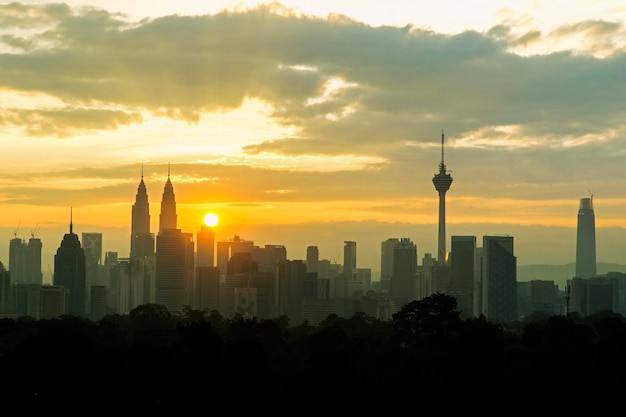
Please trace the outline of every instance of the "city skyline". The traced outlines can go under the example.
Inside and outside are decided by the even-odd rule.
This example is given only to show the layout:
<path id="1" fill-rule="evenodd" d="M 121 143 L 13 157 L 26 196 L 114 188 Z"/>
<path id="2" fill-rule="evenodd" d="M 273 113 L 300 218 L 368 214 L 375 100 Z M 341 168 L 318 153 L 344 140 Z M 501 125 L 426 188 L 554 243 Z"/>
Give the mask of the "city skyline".
<path id="1" fill-rule="evenodd" d="M 103 250 L 130 256 L 131 208 L 140 178 L 146 182 L 151 232 L 158 232 L 159 198 L 169 176 L 175 187 L 179 228 L 197 234 L 207 211 L 219 214 L 215 241 L 238 235 L 259 245 L 285 244 L 290 259 L 306 259 L 306 246 L 319 246 L 320 258 L 340 261 L 343 241 L 357 241 L 357 267 L 380 269 L 380 243 L 389 238 L 409 238 L 417 244 L 418 258 L 438 252 L 438 195 L 431 182 L 441 155 L 440 133 L 445 130 L 445 162 L 455 181 L 446 196 L 446 247 L 453 235 L 514 235 L 519 265 L 575 262 L 577 201 L 594 193 L 597 262 L 626 263 L 626 170 L 621 162 L 625 140 L 623 96 L 625 86 L 626 6 L 617 2 L 552 2 L 546 6 L 524 1 L 454 3 L 444 2 L 286 2 L 221 10 L 233 2 L 211 2 L 211 7 L 193 2 L 91 2 L 92 8 L 80 8 L 75 1 L 60 3 L 25 1 L 0 4 L 0 98 L 0 151 L 4 157 L 0 177 L 0 261 L 7 265 L 9 239 L 37 235 L 42 241 L 44 282 L 54 253 L 68 227 L 71 209 L 76 233 L 103 233 Z"/>

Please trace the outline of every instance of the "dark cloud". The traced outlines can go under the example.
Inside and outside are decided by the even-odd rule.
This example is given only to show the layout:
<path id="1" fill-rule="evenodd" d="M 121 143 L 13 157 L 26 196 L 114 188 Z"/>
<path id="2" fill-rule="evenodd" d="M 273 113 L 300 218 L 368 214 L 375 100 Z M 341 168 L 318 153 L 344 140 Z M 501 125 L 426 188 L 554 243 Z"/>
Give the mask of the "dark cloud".
<path id="1" fill-rule="evenodd" d="M 250 157 L 267 154 L 295 158 L 302 156 L 378 158 L 373 162 L 338 172 L 205 164 L 188 164 L 171 167 L 178 177 L 176 192 L 187 201 L 230 201 L 234 204 L 341 199 L 400 198 L 408 195 L 433 196 L 432 178 L 440 158 L 440 131 L 446 131 L 446 162 L 455 179 L 449 197 L 542 199 L 551 197 L 575 200 L 589 188 L 599 195 L 615 195 L 626 186 L 623 164 L 626 123 L 626 55 L 615 42 L 624 32 L 624 24 L 610 21 L 585 21 L 558 28 L 549 33 L 523 31 L 503 23 L 484 33 L 468 31 L 452 35 L 412 27 L 370 26 L 337 14 L 324 18 L 300 16 L 279 5 L 267 5 L 243 12 L 226 12 L 201 16 L 174 15 L 138 21 L 94 7 L 73 8 L 63 4 L 31 5 L 12 3 L 0 6 L 0 89 L 46 95 L 57 99 L 57 106 L 25 108 L 13 103 L 2 103 L 0 124 L 6 127 L 21 126 L 26 135 L 67 137 L 141 123 L 145 112 L 195 124 L 206 113 L 237 109 L 247 98 L 257 99 L 273 106 L 272 119 L 296 133 L 244 147 Z M 52 199 L 110 202 L 110 196 L 134 196 L 139 163 L 132 167 L 121 164 L 96 172 L 47 173 L 52 177 L 117 179 L 114 184 L 91 189 L 37 188 L 13 185 L 4 191 L 6 201 L 43 204 Z M 579 35 L 588 42 L 582 51 L 564 50 L 553 53 L 522 55 L 519 48 Z M 168 167 L 147 165 L 146 178 L 150 193 L 157 199 Z M 211 193 L 198 193 L 199 184 L 210 185 Z M 603 58 L 593 55 L 594 46 L 606 52 Z"/>

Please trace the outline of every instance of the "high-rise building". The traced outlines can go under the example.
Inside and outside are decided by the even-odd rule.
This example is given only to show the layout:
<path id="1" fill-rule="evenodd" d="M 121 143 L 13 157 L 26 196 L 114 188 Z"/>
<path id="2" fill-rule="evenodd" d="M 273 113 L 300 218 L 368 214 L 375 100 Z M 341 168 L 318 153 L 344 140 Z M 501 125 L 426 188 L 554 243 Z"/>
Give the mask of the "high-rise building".
<path id="1" fill-rule="evenodd" d="M 306 266 L 307 272 L 311 272 L 316 273 L 318 272 L 319 254 L 319 248 L 316 246 L 308 246 L 306 250 Z"/>
<path id="2" fill-rule="evenodd" d="M 88 299 L 87 300 L 89 303 L 91 291 L 91 286 L 101 284 L 98 279 L 99 268 L 102 264 L 102 233 L 95 233 L 82 233 L 82 246 L 85 253 L 86 263 L 86 286 Z"/>
<path id="3" fill-rule="evenodd" d="M 390 298 L 395 307 L 400 309 L 405 305 L 415 300 L 417 296 L 417 261 L 418 257 L 416 244 L 409 238 L 402 238 L 393 249 L 393 256 L 392 271 L 390 291 Z"/>
<path id="4" fill-rule="evenodd" d="M 477 254 L 477 240 L 475 236 L 451 236 L 451 243 L 450 266 L 450 286 L 449 295 L 454 296 L 457 300 L 457 309 L 463 318 L 468 318 L 473 316 L 474 281 L 479 270 Z"/>
<path id="5" fill-rule="evenodd" d="M 34 284 L 41 285 L 42 283 L 42 244 L 41 240 L 35 237 L 34 232 L 28 242 L 16 236 L 9 241 L 9 267 L 12 284 Z"/>
<path id="6" fill-rule="evenodd" d="M 25 272 L 26 276 L 26 280 L 25 283 L 31 284 L 42 285 L 43 281 L 42 266 L 42 242 L 38 237 L 37 239 L 33 233 L 27 244 Z"/>
<path id="7" fill-rule="evenodd" d="M 161 203 L 160 228 L 156 238 L 155 273 L 155 303 L 165 305 L 171 313 L 181 312 L 185 305 L 192 305 L 194 298 L 193 294 L 195 273 L 194 268 L 194 257 L 195 251 L 192 233 L 186 233 L 177 228 L 176 201 L 169 173 L 165 186 Z"/>
<path id="8" fill-rule="evenodd" d="M 86 260 L 84 251 L 79 240 L 78 235 L 73 232 L 73 226 L 71 218 L 69 232 L 65 234 L 57 251 L 54 258 L 54 267 L 53 284 L 56 286 L 62 286 L 68 289 L 68 314 L 81 317 L 85 317 L 86 289 Z"/>
<path id="9" fill-rule="evenodd" d="M 192 234 L 183 232 L 179 229 L 172 229 L 168 228 L 158 233 L 156 241 L 155 286 L 155 303 L 166 306 L 170 313 L 175 314 L 182 311 L 185 305 L 192 305 L 193 297 L 192 291 L 194 287 L 194 245 Z"/>
<path id="10" fill-rule="evenodd" d="M 517 301 L 517 260 L 514 254 L 514 241 L 512 236 L 483 236 L 482 261 L 482 282 L 481 313 L 489 320 L 495 322 L 510 322 L 518 320 Z"/>
<path id="11" fill-rule="evenodd" d="M 131 233 L 130 256 L 131 261 L 146 258 L 154 258 L 155 242 L 154 234 L 150 232 L 150 223 L 149 204 L 147 192 L 142 171 L 141 179 L 137 190 L 135 202 L 132 207 L 131 226 Z"/>
<path id="12" fill-rule="evenodd" d="M 440 265 L 444 265 L 447 263 L 446 240 L 446 222 L 445 199 L 446 193 L 449 189 L 453 180 L 450 173 L 446 170 L 446 166 L 444 162 L 444 134 L 442 130 L 441 141 L 441 161 L 439 165 L 439 172 L 435 174 L 432 180 L 435 188 L 439 195 L 439 217 L 438 240 L 438 247 L 437 260 Z"/>
<path id="13" fill-rule="evenodd" d="M 381 291 L 389 294 L 391 286 L 391 281 L 393 274 L 393 267 L 394 251 L 395 247 L 399 245 L 400 241 L 398 238 L 389 238 L 381 243 L 381 263 L 380 267 L 381 279 Z"/>
<path id="14" fill-rule="evenodd" d="M 170 178 L 170 173 L 168 167 L 168 175 L 163 194 L 162 193 L 161 209 L 159 217 L 159 232 L 160 232 L 166 229 L 177 229 L 177 217 L 175 196 L 172 184 Z"/>
<path id="15" fill-rule="evenodd" d="M 200 229 L 196 234 L 197 253 L 196 256 L 196 267 L 202 267 L 207 266 L 211 267 L 215 266 L 215 237 L 214 228 L 204 225 Z"/>
<path id="16" fill-rule="evenodd" d="M 577 222 L 577 234 L 575 268 L 575 276 L 581 278 L 590 278 L 596 276 L 596 251 L 595 228 L 595 217 L 592 197 L 590 198 L 581 198 L 579 206 Z"/>

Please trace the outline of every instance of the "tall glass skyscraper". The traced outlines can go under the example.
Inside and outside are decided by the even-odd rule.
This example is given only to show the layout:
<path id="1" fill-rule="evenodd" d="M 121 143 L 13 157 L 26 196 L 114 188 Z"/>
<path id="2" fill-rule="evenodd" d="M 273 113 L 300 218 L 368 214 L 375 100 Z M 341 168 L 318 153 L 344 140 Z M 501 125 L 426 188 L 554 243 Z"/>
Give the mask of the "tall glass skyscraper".
<path id="1" fill-rule="evenodd" d="M 596 276 L 596 251 L 595 228 L 595 217 L 593 205 L 593 197 L 588 198 L 581 198 L 579 206 L 577 224 L 576 259 L 575 276 L 579 278 L 590 278 Z"/>

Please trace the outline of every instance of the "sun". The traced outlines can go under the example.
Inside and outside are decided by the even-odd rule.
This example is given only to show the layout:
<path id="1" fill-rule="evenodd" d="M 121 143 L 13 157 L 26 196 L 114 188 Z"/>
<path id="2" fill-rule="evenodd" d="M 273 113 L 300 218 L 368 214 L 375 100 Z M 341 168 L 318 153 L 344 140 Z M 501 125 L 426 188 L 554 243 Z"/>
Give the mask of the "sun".
<path id="1" fill-rule="evenodd" d="M 218 216 L 214 213 L 207 213 L 204 218 L 204 222 L 207 226 L 212 227 L 214 227 L 218 222 Z"/>

